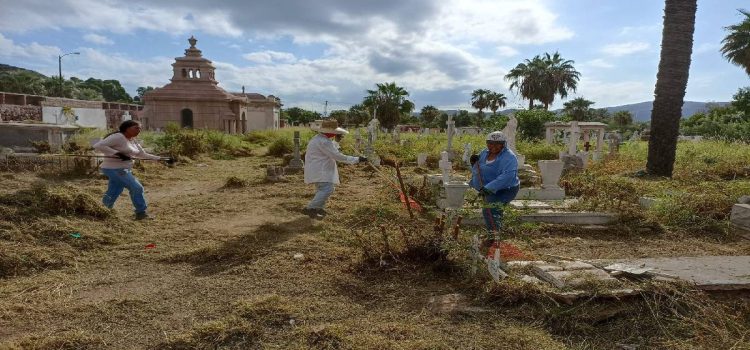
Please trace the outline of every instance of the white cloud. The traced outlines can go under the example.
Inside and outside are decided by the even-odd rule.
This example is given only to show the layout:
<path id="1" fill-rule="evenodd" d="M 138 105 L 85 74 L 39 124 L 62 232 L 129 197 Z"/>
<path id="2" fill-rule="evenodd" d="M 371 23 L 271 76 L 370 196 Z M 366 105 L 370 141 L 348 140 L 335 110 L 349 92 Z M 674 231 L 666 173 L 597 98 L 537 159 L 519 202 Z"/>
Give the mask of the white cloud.
<path id="1" fill-rule="evenodd" d="M 247 60 L 252 62 L 261 64 L 282 63 L 288 63 L 296 61 L 296 57 L 292 54 L 287 52 L 282 52 L 267 50 L 268 51 L 255 52 L 242 55 L 243 58 Z"/>
<path id="2" fill-rule="evenodd" d="M 645 42 L 626 42 L 624 43 L 610 44 L 605 46 L 601 51 L 606 54 L 614 56 L 622 56 L 636 53 L 648 50 L 651 46 Z"/>
<path id="3" fill-rule="evenodd" d="M 101 45 L 111 45 L 115 43 L 110 39 L 105 36 L 96 34 L 94 33 L 91 33 L 84 35 L 83 39 L 88 42 Z"/>
<path id="4" fill-rule="evenodd" d="M 586 67 L 607 69 L 615 67 L 613 66 L 615 65 L 606 60 L 599 58 L 595 59 L 593 59 L 582 63 L 581 66 Z"/>
<path id="5" fill-rule="evenodd" d="M 512 47 L 508 46 L 498 46 L 496 50 L 497 54 L 502 57 L 511 57 L 515 56 L 519 54 L 519 51 Z"/>
<path id="6" fill-rule="evenodd" d="M 0 32 L 0 57 L 9 57 L 30 58 L 47 61 L 51 60 L 59 55 L 61 51 L 58 47 L 41 45 L 35 42 L 28 44 L 15 44 L 13 40 L 5 37 Z"/>

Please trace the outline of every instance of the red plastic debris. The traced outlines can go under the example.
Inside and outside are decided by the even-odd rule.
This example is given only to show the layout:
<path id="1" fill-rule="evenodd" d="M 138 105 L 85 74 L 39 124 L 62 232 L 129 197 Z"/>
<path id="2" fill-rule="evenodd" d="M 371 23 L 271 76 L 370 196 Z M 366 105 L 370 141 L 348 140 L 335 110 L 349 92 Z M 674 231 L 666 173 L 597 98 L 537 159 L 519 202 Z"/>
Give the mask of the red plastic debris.
<path id="1" fill-rule="evenodd" d="M 524 253 L 520 249 L 513 245 L 505 242 L 500 242 L 500 253 L 502 261 L 514 261 L 533 260 L 533 257 Z M 487 257 L 490 258 L 494 257 L 495 251 L 497 248 L 497 242 L 488 249 Z"/>
<path id="2" fill-rule="evenodd" d="M 152 243 L 147 245 L 146 244 L 145 249 L 152 249 L 156 248 L 156 245 Z"/>
<path id="3" fill-rule="evenodd" d="M 420 212 L 422 211 L 422 207 L 414 200 L 415 199 L 409 198 L 409 203 L 412 209 L 414 209 Z M 406 201 L 404 193 L 399 191 L 399 195 L 401 203 L 406 203 Z"/>

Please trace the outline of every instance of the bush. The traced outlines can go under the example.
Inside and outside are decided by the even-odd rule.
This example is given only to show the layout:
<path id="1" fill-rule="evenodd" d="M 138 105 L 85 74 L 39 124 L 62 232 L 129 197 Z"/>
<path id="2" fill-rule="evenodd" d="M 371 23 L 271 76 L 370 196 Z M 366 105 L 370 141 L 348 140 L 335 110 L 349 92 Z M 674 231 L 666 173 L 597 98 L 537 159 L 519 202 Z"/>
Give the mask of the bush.
<path id="1" fill-rule="evenodd" d="M 277 157 L 281 157 L 286 154 L 293 152 L 294 145 L 292 140 L 288 138 L 281 137 L 275 139 L 271 144 L 268 149 L 268 155 Z"/>

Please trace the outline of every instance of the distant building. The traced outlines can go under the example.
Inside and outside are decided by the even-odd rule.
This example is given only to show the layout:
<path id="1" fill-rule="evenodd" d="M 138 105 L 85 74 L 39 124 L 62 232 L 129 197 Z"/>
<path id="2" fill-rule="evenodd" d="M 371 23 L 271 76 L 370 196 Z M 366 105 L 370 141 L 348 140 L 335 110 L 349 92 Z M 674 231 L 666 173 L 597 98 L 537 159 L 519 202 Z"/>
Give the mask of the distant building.
<path id="1" fill-rule="evenodd" d="M 263 129 L 275 129 L 280 127 L 280 109 L 282 105 L 280 99 L 272 95 L 266 96 L 256 93 L 245 93 L 244 91 L 237 93 L 228 92 L 219 87 L 214 74 L 215 68 L 210 60 L 203 58 L 200 50 L 195 47 L 197 40 L 193 36 L 189 40 L 190 47 L 185 50 L 185 56 L 176 58 L 173 64 L 173 76 L 169 84 L 148 92 L 144 95 L 144 108 L 142 120 L 145 127 L 150 129 L 163 128 L 169 123 L 175 123 L 184 128 L 200 128 L 220 130 L 231 134 Z"/>

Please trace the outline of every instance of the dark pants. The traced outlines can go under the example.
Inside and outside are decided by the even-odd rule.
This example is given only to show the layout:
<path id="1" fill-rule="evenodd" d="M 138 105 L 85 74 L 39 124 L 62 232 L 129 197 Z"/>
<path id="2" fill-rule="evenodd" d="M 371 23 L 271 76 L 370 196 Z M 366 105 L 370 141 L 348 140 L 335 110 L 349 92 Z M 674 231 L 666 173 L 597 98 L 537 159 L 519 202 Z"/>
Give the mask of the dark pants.
<path id="1" fill-rule="evenodd" d="M 503 207 L 515 198 L 519 190 L 519 186 L 515 186 L 507 189 L 500 190 L 493 195 L 485 197 L 485 205 L 482 210 L 483 215 L 487 230 L 488 237 L 492 238 L 498 235 L 502 227 Z"/>

